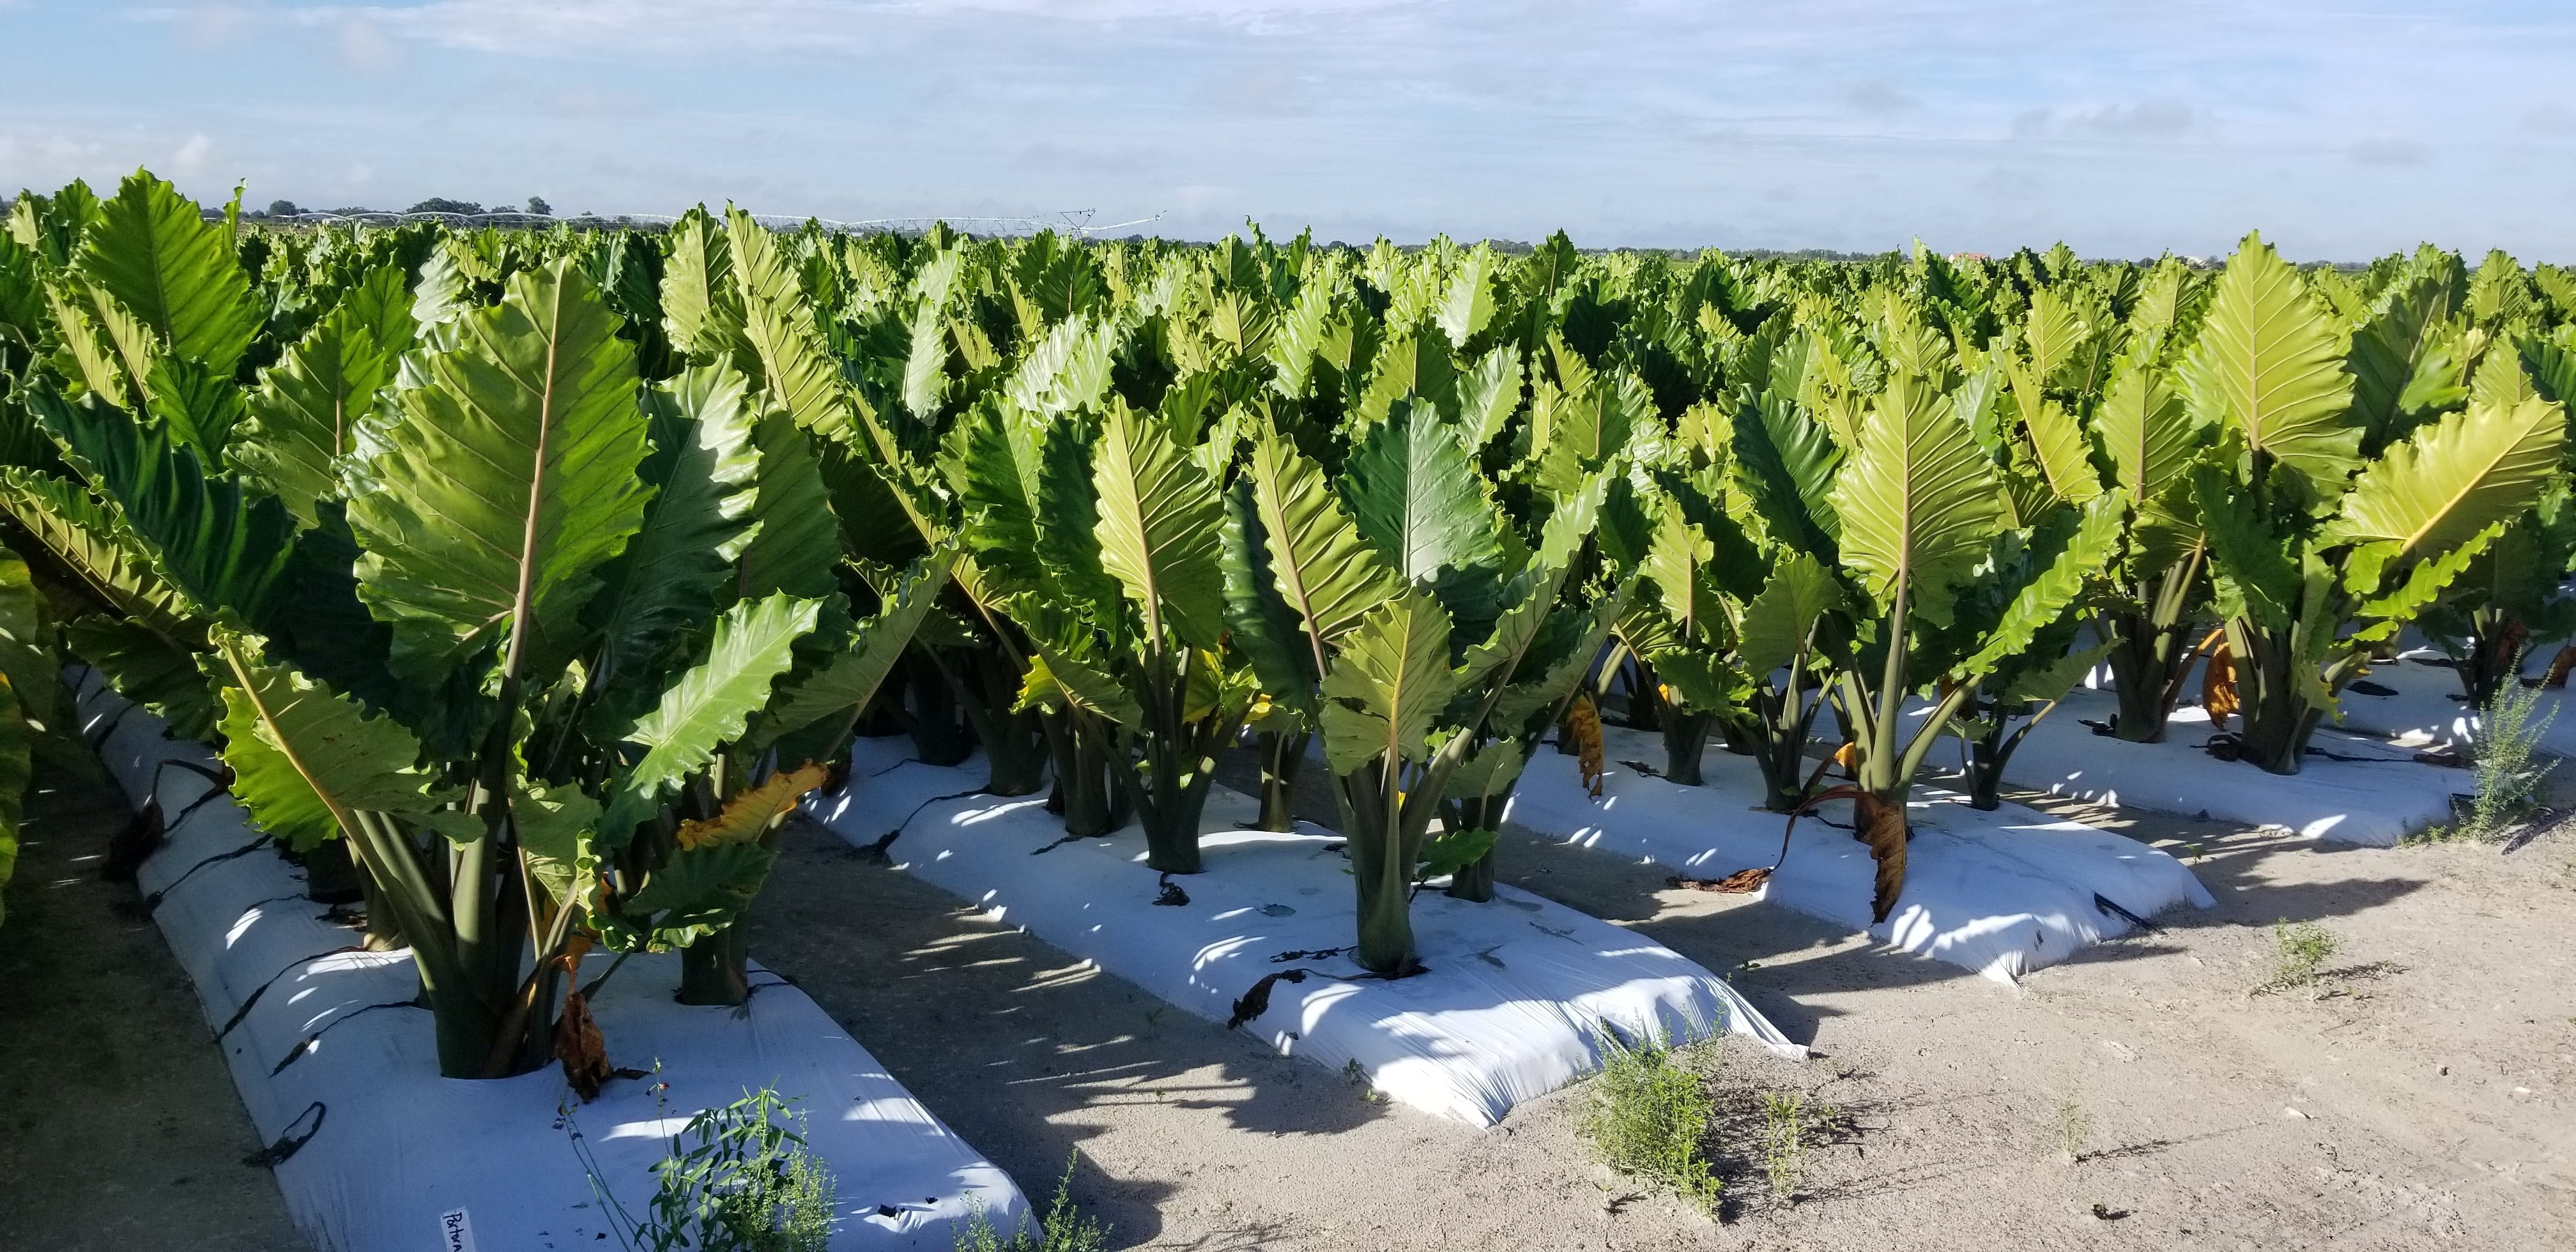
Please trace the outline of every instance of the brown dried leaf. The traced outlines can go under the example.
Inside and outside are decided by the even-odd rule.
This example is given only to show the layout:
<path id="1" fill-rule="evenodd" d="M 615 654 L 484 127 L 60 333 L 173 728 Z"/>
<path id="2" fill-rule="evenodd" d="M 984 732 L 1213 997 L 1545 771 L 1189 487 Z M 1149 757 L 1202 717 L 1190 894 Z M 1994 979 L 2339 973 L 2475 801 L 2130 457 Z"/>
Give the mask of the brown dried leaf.
<path id="1" fill-rule="evenodd" d="M 2213 730 L 2224 729 L 2228 718 L 2241 708 L 2231 650 L 2222 634 L 2215 633 L 2215 640 L 2204 648 L 2207 658 L 2203 674 L 2202 703 L 2209 715 Z"/>
<path id="2" fill-rule="evenodd" d="M 1601 724 L 1598 712 L 1589 696 L 1577 696 L 1569 707 L 1566 718 L 1566 730 L 1572 736 L 1577 747 L 1579 773 L 1589 795 L 1597 799 L 1603 794 L 1604 750 Z"/>
<path id="3" fill-rule="evenodd" d="M 567 1081 L 586 1103 L 596 1098 L 601 1088 L 614 1074 L 605 1056 L 604 1039 L 588 1009 L 586 999 L 576 988 L 568 988 L 564 1005 L 555 1028 L 555 1051 Z"/>
<path id="4" fill-rule="evenodd" d="M 1905 875 L 1909 832 L 1905 807 L 1902 802 L 1890 803 L 1863 791 L 1855 796 L 1855 834 L 1871 847 L 1871 854 L 1877 865 L 1873 903 L 1873 923 L 1884 922 L 1892 911 L 1902 888 Z"/>
<path id="5" fill-rule="evenodd" d="M 2576 669 L 2576 644 L 2562 647 L 2554 657 L 2541 682 L 2541 687 L 2560 690 L 2566 686 L 2571 669 Z"/>

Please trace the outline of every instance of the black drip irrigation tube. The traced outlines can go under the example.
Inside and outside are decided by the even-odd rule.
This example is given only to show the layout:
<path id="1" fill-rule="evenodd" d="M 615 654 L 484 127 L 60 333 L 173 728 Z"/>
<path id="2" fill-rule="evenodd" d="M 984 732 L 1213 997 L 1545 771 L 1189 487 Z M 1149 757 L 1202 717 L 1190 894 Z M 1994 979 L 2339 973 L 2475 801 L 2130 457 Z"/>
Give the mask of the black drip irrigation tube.
<path id="1" fill-rule="evenodd" d="M 278 971 L 246 997 L 218 1032 L 216 1038 L 219 1042 L 244 1021 L 269 988 L 279 979 L 328 956 L 367 951 L 362 945 L 347 945 L 300 958 Z"/>
<path id="2" fill-rule="evenodd" d="M 195 873 L 211 865 L 239 858 L 258 850 L 272 842 L 271 836 L 262 833 L 241 847 L 205 858 L 188 869 L 161 890 L 148 894 L 144 900 L 147 911 L 155 911 L 166 898 Z"/>
<path id="3" fill-rule="evenodd" d="M 338 1017 L 300 1039 L 270 1071 L 270 1076 L 274 1077 L 312 1051 L 324 1034 L 343 1023 L 380 1009 L 397 1008 L 424 1008 L 414 1000 L 407 999 L 368 1005 Z"/>
<path id="4" fill-rule="evenodd" d="M 243 1158 L 243 1164 L 255 1167 L 273 1167 L 289 1159 L 319 1133 L 327 1113 L 327 1105 L 317 1099 L 288 1124 L 286 1132 L 272 1144 Z M 293 1132 L 308 1116 L 312 1118 L 311 1128 L 298 1135 Z"/>

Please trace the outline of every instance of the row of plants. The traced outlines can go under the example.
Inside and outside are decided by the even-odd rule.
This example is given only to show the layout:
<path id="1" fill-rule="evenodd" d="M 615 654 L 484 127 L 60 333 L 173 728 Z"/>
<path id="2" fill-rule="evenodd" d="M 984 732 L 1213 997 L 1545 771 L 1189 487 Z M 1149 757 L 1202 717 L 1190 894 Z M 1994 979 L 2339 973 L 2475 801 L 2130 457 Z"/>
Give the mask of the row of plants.
<path id="1" fill-rule="evenodd" d="M 139 173 L 103 202 L 80 186 L 16 201 L 0 251 L 0 498 L 52 640 L 187 734 L 222 739 L 235 795 L 299 854 L 354 858 L 380 926 L 419 952 L 449 1074 L 500 1074 L 541 1062 L 581 952 L 683 949 L 693 999 L 741 996 L 740 914 L 775 858 L 775 827 L 862 734 L 910 733 L 923 760 L 956 765 L 980 749 L 994 795 L 1046 793 L 1073 838 L 1142 825 L 1155 872 L 1200 870 L 1199 825 L 1221 758 L 1247 741 L 1261 762 L 1263 825 L 1285 830 L 1296 780 L 1318 745 L 1359 896 L 1354 959 L 1383 977 L 1418 969 L 1408 903 L 1425 886 L 1486 900 L 1503 805 L 1548 736 L 1595 759 L 1601 707 L 1664 735 L 1671 779 L 1696 784 L 1709 740 L 1753 759 L 1775 811 L 1853 800 L 1884 917 L 1904 881 L 1907 794 L 1942 737 L 1964 741 L 1975 801 L 1989 806 L 2013 746 L 2095 664 L 2117 676 L 2120 738 L 2155 740 L 2203 654 L 2236 704 L 2235 754 L 2286 774 L 2347 685 L 2411 623 L 2457 642 L 2472 696 L 2534 642 L 2568 633 L 2565 394 L 2576 280 L 2427 250 L 2351 272 L 2297 269 L 2252 237 L 2220 270 L 2079 261 L 2069 252 L 1839 263 L 1579 252 L 1561 236 L 1522 256 L 1450 244 L 1360 249 L 1246 234 L 1214 245 L 781 232 L 701 208 L 660 232 L 246 229 Z M 1829 789 L 1807 750 L 1835 738 L 1849 781 Z"/>

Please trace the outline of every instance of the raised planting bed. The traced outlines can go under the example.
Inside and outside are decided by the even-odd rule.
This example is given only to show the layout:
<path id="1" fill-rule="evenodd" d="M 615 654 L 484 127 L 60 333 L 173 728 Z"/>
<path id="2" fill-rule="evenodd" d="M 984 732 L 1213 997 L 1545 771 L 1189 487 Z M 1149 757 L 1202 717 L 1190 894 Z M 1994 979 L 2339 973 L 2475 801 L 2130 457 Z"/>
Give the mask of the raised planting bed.
<path id="1" fill-rule="evenodd" d="M 1870 934 L 1897 951 L 1938 959 L 2004 982 L 2071 957 L 2079 948 L 2134 930 L 2130 917 L 2148 918 L 2182 904 L 2211 908 L 2215 901 L 2187 868 L 2166 853 L 2131 839 L 2008 803 L 1990 813 L 1969 808 L 1963 796 L 1918 785 L 1908 812 L 1913 829 L 1903 890 L 1886 923 L 1870 920 L 1875 862 L 1847 827 L 1847 804 L 1830 803 L 1798 823 L 1786 858 L 1760 891 L 1772 902 Z M 1576 758 L 1544 747 L 1531 759 L 1506 818 L 1535 834 L 1663 865 L 1691 878 L 1714 879 L 1779 858 L 1786 818 L 1761 808 L 1764 792 L 1755 764 L 1712 747 L 1703 757 L 1704 786 L 1681 786 L 1624 763 L 1633 761 L 1658 769 L 1665 755 L 1660 737 L 1623 728 L 1604 727 L 1605 772 L 1601 797 L 1587 794 Z"/>
<path id="2" fill-rule="evenodd" d="M 2111 692 L 2078 688 L 2028 735 L 2003 771 L 2009 783 L 2080 799 L 2291 831 L 2307 838 L 2368 846 L 2392 846 L 2407 834 L 2453 818 L 2452 797 L 2473 787 L 2468 771 L 2420 762 L 2417 747 L 2392 743 L 2384 736 L 2327 726 L 2318 729 L 2298 775 L 2274 775 L 2248 762 L 2219 760 L 2205 750 L 2213 731 L 2205 710 L 2188 706 L 2175 710 L 2162 743 L 2140 744 L 2120 740 L 2105 731 L 2118 707 Z"/>
<path id="3" fill-rule="evenodd" d="M 907 739 L 859 739 L 849 785 L 838 797 L 816 796 L 809 811 L 850 843 L 872 847 L 900 828 L 886 850 L 897 865 L 1199 1016 L 1240 1026 L 1282 1051 L 1361 1078 L 1391 1099 L 1480 1127 L 1499 1121 L 1514 1105 L 1556 1089 L 1600 1066 L 1605 1030 L 1631 1040 L 1681 1041 L 1733 1032 L 1788 1057 L 1806 1055 L 1711 971 L 1639 935 L 1505 885 L 1483 905 L 1425 890 L 1411 905 L 1424 973 L 1393 980 L 1368 977 L 1343 954 L 1357 927 L 1354 891 L 1338 837 L 1304 824 L 1291 834 L 1238 830 L 1258 809 L 1250 798 L 1218 788 L 1206 807 L 1203 873 L 1166 879 L 1144 866 L 1145 838 L 1135 825 L 1106 837 L 1068 842 L 1040 796 L 1006 799 L 970 793 L 985 780 L 979 757 L 951 769 L 914 761 Z"/>
<path id="4" fill-rule="evenodd" d="M 2392 743 L 2412 748 L 2470 748 L 2482 734 L 2482 715 L 2461 696 L 2461 677 L 2439 651 L 2418 648 L 2375 666 L 2369 674 L 2340 693 L 2342 718 L 2336 728 L 2355 733 L 2384 736 Z M 2564 715 L 2565 689 L 2537 691 L 2530 722 L 2540 749 L 2562 756 L 2576 756 L 2576 718 Z M 2556 650 L 2553 645 L 2525 658 L 2524 675 L 2535 680 L 2545 673 Z"/>
<path id="5" fill-rule="evenodd" d="M 495 1082 L 441 1079 L 428 1012 L 410 1004 L 418 988 L 409 953 L 362 951 L 359 934 L 306 896 L 305 876 L 248 825 L 244 812 L 195 767 L 212 770 L 216 755 L 202 743 L 166 739 L 163 724 L 74 669 L 82 729 L 134 804 L 157 797 L 169 833 L 138 877 L 159 927 L 191 978 L 251 1117 L 265 1141 L 291 1215 L 317 1247 L 346 1252 L 479 1248 L 486 1252 L 616 1246 L 559 1110 L 570 1107 L 605 1188 L 629 1213 L 646 1214 L 668 1138 L 702 1108 L 723 1106 L 762 1086 L 799 1101 L 811 1147 L 836 1179 L 835 1249 L 945 1248 L 977 1206 L 1007 1231 L 1027 1208 L 1014 1183 L 938 1120 L 801 991 L 761 972 L 743 1009 L 677 1005 L 677 956 L 632 958 L 590 1001 L 613 1065 L 659 1071 L 651 1079 L 611 1081 L 596 1102 L 583 1106 L 555 1067 Z"/>

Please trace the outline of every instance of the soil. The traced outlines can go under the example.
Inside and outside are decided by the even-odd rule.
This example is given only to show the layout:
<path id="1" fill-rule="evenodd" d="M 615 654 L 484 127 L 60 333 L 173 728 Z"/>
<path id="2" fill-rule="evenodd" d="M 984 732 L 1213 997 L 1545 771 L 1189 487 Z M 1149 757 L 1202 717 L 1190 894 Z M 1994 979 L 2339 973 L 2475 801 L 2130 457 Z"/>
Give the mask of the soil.
<path id="1" fill-rule="evenodd" d="M 261 1147 L 190 987 L 132 885 L 103 882 L 95 869 L 107 839 L 131 814 L 103 777 L 86 777 L 58 757 L 39 763 L 0 939 L 0 1249 L 51 1252 L 135 1252 L 144 1248 L 250 1252 L 303 1247 L 269 1171 L 242 1161 Z"/>
<path id="2" fill-rule="evenodd" d="M 752 948 L 850 1027 L 924 1102 L 1041 1198 L 1071 1159 L 1073 1200 L 1114 1227 L 1113 1247 L 1180 1249 L 1947 1249 L 2035 1248 L 2530 1249 L 2576 1247 L 2576 937 L 2576 830 L 2546 835 L 2505 856 L 2486 844 L 2354 850 L 2184 819 L 2049 805 L 2184 855 L 2220 901 L 2007 987 L 1935 961 L 1892 956 L 1826 924 L 1761 902 L 1666 887 L 1669 872 L 1510 833 L 1501 877 L 1652 937 L 1730 977 L 1774 1021 L 1820 1054 L 1800 1064 L 1731 1044 L 1709 1049 L 1721 1114 L 1713 1145 L 1729 1195 L 1714 1221 L 1600 1167 L 1577 1129 L 1589 1093 L 1581 1086 L 1526 1105 L 1485 1133 L 1390 1105 L 1319 1067 L 1282 1058 L 1003 925 L 807 825 L 790 829 L 786 861 L 757 906 Z M 2273 988 L 2278 919 L 2320 924 L 2337 948 L 2306 985 Z M 1803 1094 L 1804 1148 L 1776 1197 L 1765 1164 L 1765 1102 Z M 1310 789 L 1300 810 L 1329 822 L 1329 801 Z M 1220 776 L 1248 786 L 1247 761 Z"/>
<path id="3" fill-rule="evenodd" d="M 818 1000 L 940 1116 L 1043 1200 L 1070 1161 L 1072 1200 L 1113 1229 L 1112 1247 L 1175 1249 L 1887 1249 L 2530 1249 L 2576 1247 L 2576 937 L 2576 828 L 2544 835 L 2507 855 L 2486 844 L 2350 850 L 2187 820 L 2055 807 L 2185 855 L 2220 901 L 2007 987 L 1938 962 L 1893 956 L 1822 923 L 1765 903 L 1666 887 L 1667 871 L 1509 833 L 1501 877 L 1645 934 L 1729 976 L 1769 1017 L 1820 1054 L 1801 1064 L 1726 1044 L 1705 1050 L 1721 1112 L 1711 1145 L 1728 1187 L 1715 1220 L 1602 1168 L 1577 1130 L 1589 1093 L 1580 1086 L 1531 1103 L 1483 1132 L 1394 1106 L 1310 1063 L 1282 1058 L 1069 957 L 803 822 L 787 828 L 785 857 L 753 913 L 751 950 Z M 78 864 L 117 819 L 102 797 L 40 799 L 0 958 L 0 1248 L 295 1247 L 264 1174 L 232 1163 L 256 1146 L 182 981 L 127 888 L 97 885 Z M 2337 946 L 2306 984 L 2276 987 L 2276 920 L 2319 924 Z M 1802 1153 L 1766 1153 L 1766 1105 L 1803 1095 Z"/>

